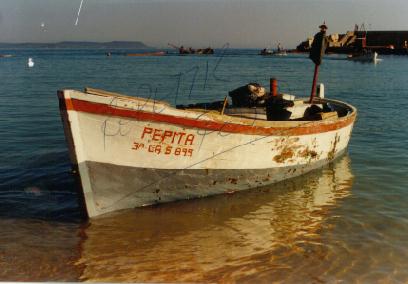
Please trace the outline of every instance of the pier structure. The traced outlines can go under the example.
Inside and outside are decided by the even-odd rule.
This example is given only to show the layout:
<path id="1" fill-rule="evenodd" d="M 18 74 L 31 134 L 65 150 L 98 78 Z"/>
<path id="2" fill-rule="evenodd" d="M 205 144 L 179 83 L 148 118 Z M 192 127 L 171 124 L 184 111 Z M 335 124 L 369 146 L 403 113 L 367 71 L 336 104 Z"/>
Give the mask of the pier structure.
<path id="1" fill-rule="evenodd" d="M 363 48 L 372 50 L 380 54 L 387 54 L 408 55 L 408 31 L 362 31 L 356 30 L 354 31 L 348 31 L 343 34 L 333 33 L 328 36 L 328 46 L 325 52 L 332 53 L 352 53 L 363 49 Z M 309 52 L 314 37 L 310 37 L 298 45 L 296 49 L 300 52 Z"/>

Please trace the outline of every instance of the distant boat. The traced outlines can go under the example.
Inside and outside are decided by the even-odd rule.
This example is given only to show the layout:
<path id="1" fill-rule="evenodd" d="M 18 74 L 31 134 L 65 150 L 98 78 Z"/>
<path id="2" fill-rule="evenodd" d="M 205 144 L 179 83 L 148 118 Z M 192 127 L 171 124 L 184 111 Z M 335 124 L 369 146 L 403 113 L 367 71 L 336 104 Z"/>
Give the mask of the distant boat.
<path id="1" fill-rule="evenodd" d="M 241 98 L 243 86 L 230 93 L 233 106 L 227 106 L 227 99 L 202 106 L 198 104 L 174 107 L 165 102 L 139 97 L 131 97 L 95 89 L 87 89 L 83 92 L 72 90 L 58 91 L 60 109 L 71 159 L 76 174 L 82 186 L 81 196 L 89 218 L 112 211 L 184 199 L 189 199 L 259 187 L 300 175 L 327 164 L 346 150 L 357 113 L 355 107 L 343 102 L 319 97 L 312 103 L 304 99 L 295 100 L 293 96 L 278 94 L 271 90 L 272 101 L 268 104 L 256 107 L 242 107 L 237 103 L 254 96 Z M 253 83 L 247 90 L 256 91 L 256 97 L 265 93 Z"/>
<path id="2" fill-rule="evenodd" d="M 13 55 L 9 54 L 0 54 L 0 58 L 6 58 L 13 57 Z"/>
<path id="3" fill-rule="evenodd" d="M 31 67 L 29 68 L 34 67 L 34 62 L 32 58 L 29 58 L 28 61 L 27 65 L 29 66 L 27 67 Z"/>
<path id="4" fill-rule="evenodd" d="M 166 52 L 162 51 L 157 51 L 159 52 L 153 52 L 137 53 L 129 53 L 125 55 L 127 56 L 161 56 L 166 55 Z"/>
<path id="5" fill-rule="evenodd" d="M 213 49 L 210 47 L 205 48 L 201 49 L 193 49 L 192 47 L 186 48 L 183 47 L 185 46 L 181 46 L 179 47 L 174 45 L 170 43 L 168 43 L 168 45 L 178 50 L 179 54 L 182 55 L 189 55 L 194 54 L 205 55 L 209 55 L 214 54 L 214 49 Z"/>
<path id="6" fill-rule="evenodd" d="M 268 48 L 266 48 L 260 51 L 260 55 L 267 56 L 286 56 L 287 54 L 286 50 L 282 48 L 280 44 L 279 44 L 277 49 L 276 50 L 272 50 Z"/>
<path id="7" fill-rule="evenodd" d="M 262 50 L 261 50 L 259 54 L 264 56 L 267 55 L 272 55 L 273 53 L 273 51 L 267 48 L 266 48 Z"/>
<path id="8" fill-rule="evenodd" d="M 214 50 L 212 48 L 208 47 L 208 48 L 201 49 L 197 49 L 196 52 L 196 54 L 203 54 L 205 55 L 214 54 Z"/>
<path id="9" fill-rule="evenodd" d="M 286 50 L 277 51 L 279 50 L 274 51 L 266 49 L 265 49 L 260 52 L 260 55 L 267 56 L 287 56 L 287 54 Z"/>
<path id="10" fill-rule="evenodd" d="M 380 60 L 378 57 L 378 52 L 364 51 L 362 52 L 348 55 L 347 59 L 353 61 L 363 62 L 368 63 L 375 63 Z"/>
<path id="11" fill-rule="evenodd" d="M 279 51 L 274 51 L 272 55 L 277 56 L 287 56 L 287 54 L 286 50 L 281 50 Z"/>

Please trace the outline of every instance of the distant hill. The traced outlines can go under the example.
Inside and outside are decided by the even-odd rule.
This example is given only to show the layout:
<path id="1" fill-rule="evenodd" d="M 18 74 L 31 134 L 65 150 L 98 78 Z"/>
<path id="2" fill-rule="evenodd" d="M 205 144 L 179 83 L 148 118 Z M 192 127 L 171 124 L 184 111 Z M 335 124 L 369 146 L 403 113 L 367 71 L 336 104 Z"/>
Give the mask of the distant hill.
<path id="1" fill-rule="evenodd" d="M 97 42 L 75 41 L 62 41 L 64 42 L 50 43 L 0 43 L 0 48 L 78 48 L 101 49 L 113 49 L 117 48 L 130 49 L 152 49 L 152 47 L 147 46 L 143 43 L 139 41 L 123 41 L 101 42 Z"/>

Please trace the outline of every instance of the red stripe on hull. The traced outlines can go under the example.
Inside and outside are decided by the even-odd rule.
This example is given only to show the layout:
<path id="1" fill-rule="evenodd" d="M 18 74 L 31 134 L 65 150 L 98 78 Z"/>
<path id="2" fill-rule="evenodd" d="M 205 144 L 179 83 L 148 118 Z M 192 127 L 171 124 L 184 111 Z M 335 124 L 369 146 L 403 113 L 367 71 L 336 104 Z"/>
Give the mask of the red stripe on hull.
<path id="1" fill-rule="evenodd" d="M 67 110 L 71 110 L 107 116 L 121 117 L 134 119 L 142 121 L 148 121 L 172 124 L 184 127 L 188 127 L 206 130 L 233 133 L 237 133 L 249 135 L 262 135 L 267 136 L 274 135 L 278 136 L 289 135 L 304 135 L 321 133 L 336 130 L 347 126 L 354 122 L 355 118 L 355 114 L 343 119 L 329 123 L 327 122 L 319 124 L 319 121 L 305 122 L 303 126 L 287 127 L 266 127 L 227 123 L 212 121 L 206 121 L 202 120 L 168 115 L 157 113 L 144 112 L 139 110 L 124 109 L 104 104 L 96 103 L 74 99 L 65 99 Z"/>

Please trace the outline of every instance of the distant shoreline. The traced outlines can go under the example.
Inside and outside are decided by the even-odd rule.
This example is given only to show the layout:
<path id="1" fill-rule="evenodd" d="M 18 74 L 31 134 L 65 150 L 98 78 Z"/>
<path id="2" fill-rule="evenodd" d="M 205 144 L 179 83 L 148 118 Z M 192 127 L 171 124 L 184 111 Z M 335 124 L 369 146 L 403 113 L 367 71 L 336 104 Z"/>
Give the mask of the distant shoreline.
<path id="1" fill-rule="evenodd" d="M 155 49 L 154 47 L 146 46 L 143 42 L 137 41 L 122 41 L 100 42 L 76 41 L 62 41 L 64 42 L 48 43 L 32 43 L 28 42 L 20 43 L 0 43 L 0 48 L 37 48 L 60 49 L 65 49 L 63 48 L 69 49 L 76 48 L 105 49 L 116 49 L 120 48 L 127 49 Z"/>

